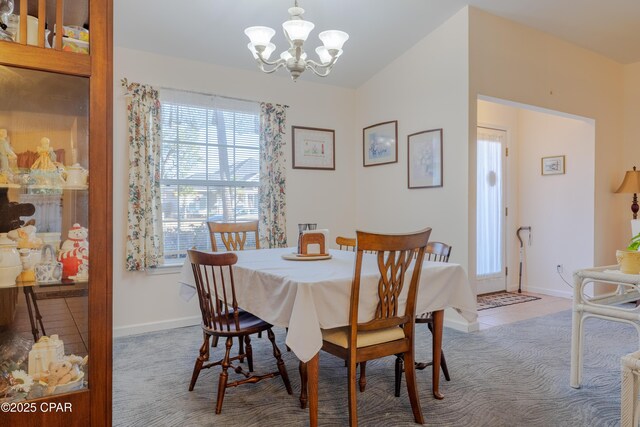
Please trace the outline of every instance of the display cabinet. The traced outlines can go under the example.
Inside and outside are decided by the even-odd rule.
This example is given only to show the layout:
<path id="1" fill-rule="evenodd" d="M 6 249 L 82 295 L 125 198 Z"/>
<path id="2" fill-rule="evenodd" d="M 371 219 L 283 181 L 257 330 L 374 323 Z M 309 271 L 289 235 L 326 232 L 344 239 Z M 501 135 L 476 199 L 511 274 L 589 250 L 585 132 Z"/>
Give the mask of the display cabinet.
<path id="1" fill-rule="evenodd" d="M 112 0 L 0 0 L 0 63 L 0 225 L 0 425 L 23 426 L 111 426 L 112 281 Z"/>

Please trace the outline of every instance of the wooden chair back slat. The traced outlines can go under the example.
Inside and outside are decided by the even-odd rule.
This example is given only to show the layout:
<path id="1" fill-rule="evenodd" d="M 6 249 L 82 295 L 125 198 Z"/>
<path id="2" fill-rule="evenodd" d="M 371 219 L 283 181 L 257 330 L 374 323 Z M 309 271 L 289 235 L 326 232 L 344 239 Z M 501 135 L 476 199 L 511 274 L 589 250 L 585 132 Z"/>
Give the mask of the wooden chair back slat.
<path id="1" fill-rule="evenodd" d="M 259 250 L 258 220 L 254 221 L 238 222 L 233 223 L 229 222 L 207 222 L 210 234 L 212 251 L 218 252 L 218 247 L 216 239 L 216 234 L 218 234 L 227 251 L 238 251 L 245 250 L 245 245 L 247 241 L 247 233 L 254 233 L 255 239 L 255 248 Z"/>
<path id="2" fill-rule="evenodd" d="M 432 229 L 428 228 L 415 233 L 400 235 L 386 235 L 357 231 L 357 241 L 355 271 L 352 286 L 350 309 L 350 315 L 351 339 L 355 340 L 358 331 L 383 329 L 396 325 L 402 325 L 411 322 L 415 315 L 415 299 L 426 246 Z M 364 251 L 375 251 L 376 255 L 379 277 L 377 290 L 378 302 L 374 318 L 367 322 L 358 324 L 358 312 L 362 265 Z M 400 295 L 405 285 L 406 273 L 413 265 L 413 269 L 407 293 L 407 300 L 404 313 L 399 313 Z"/>
<path id="3" fill-rule="evenodd" d="M 188 254 L 192 267 L 203 320 L 203 326 L 214 331 L 227 331 L 239 329 L 238 305 L 236 297 L 232 266 L 237 262 L 237 256 L 232 253 L 225 253 L 219 254 L 202 252 L 189 249 Z M 227 287 L 232 292 L 228 295 Z"/>

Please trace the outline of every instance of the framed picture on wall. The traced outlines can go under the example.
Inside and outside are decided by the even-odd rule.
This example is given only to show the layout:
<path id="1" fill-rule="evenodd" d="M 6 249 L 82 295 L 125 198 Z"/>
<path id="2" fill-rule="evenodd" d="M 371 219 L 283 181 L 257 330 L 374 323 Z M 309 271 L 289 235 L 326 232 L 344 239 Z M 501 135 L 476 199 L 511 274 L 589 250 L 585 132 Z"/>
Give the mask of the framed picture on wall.
<path id="1" fill-rule="evenodd" d="M 326 129 L 296 126 L 292 126 L 292 167 L 295 169 L 306 169 L 335 170 L 335 131 L 330 129 Z"/>
<path id="2" fill-rule="evenodd" d="M 421 188 L 443 187 L 443 129 L 434 129 L 415 133 L 408 136 L 408 189 Z"/>
<path id="3" fill-rule="evenodd" d="M 565 155 L 560 155 L 562 156 L 543 157 L 541 161 L 541 174 L 546 175 L 565 174 Z"/>
<path id="4" fill-rule="evenodd" d="M 370 126 L 363 129 L 363 166 L 373 166 L 397 162 L 397 121 L 389 121 Z"/>

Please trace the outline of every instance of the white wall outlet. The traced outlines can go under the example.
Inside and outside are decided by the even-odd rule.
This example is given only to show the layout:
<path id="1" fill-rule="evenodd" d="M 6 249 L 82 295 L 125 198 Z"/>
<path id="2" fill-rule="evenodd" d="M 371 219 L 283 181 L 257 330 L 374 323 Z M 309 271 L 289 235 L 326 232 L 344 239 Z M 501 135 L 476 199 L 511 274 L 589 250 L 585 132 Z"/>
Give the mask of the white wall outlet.
<path id="1" fill-rule="evenodd" d="M 564 268 L 562 264 L 558 264 L 556 268 L 557 268 L 557 272 L 559 273 L 563 273 L 564 272 Z"/>

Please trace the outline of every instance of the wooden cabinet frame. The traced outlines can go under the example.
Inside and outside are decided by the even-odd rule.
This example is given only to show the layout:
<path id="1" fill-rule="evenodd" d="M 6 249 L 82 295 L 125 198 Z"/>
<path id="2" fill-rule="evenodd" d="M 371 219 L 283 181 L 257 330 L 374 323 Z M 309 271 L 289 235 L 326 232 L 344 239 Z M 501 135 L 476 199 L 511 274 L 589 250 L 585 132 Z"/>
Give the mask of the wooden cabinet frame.
<path id="1" fill-rule="evenodd" d="M 35 402 L 37 407 L 44 403 L 72 403 L 72 412 L 44 412 L 39 410 L 34 413 L 0 413 L 1 425 L 20 426 L 110 426 L 112 415 L 112 238 L 112 205 L 113 61 L 112 26 L 113 0 L 89 0 L 90 41 L 90 55 L 73 53 L 9 42 L 0 42 L 0 65 L 89 77 L 89 164 L 92 172 L 89 187 L 89 236 L 90 253 L 99 254 L 91 259 L 88 311 L 89 319 L 89 388 L 78 392 L 30 401 Z"/>

